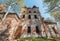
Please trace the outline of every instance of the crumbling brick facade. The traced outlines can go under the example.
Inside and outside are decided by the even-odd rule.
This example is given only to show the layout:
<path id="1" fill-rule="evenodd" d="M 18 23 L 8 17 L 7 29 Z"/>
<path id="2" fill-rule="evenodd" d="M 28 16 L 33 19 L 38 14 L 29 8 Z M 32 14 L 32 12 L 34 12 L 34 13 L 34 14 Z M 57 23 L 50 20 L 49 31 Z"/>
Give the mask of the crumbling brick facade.
<path id="1" fill-rule="evenodd" d="M 49 37 L 47 38 L 56 37 L 60 37 L 60 34 L 58 29 L 60 29 L 56 26 L 58 25 L 54 22 L 50 22 L 46 21 L 43 20 L 39 11 L 39 8 L 35 6 L 31 7 L 33 8 L 27 7 L 22 8 L 19 15 L 18 15 L 15 13 L 9 13 L 6 17 L 6 18 L 3 22 L 3 24 L 0 24 L 0 28 L 2 28 L 2 29 L 6 27 L 8 29 L 9 29 L 7 33 L 9 33 L 9 39 L 11 40 L 12 39 L 16 39 L 20 37 L 22 38 L 23 36 L 23 38 L 26 37 Z M 0 21 L 1 23 L 3 16 L 4 18 L 5 13 L 6 12 L 2 12 L 1 14 L 0 12 Z M 1 29 L 0 33 L 2 31 Z"/>
<path id="2" fill-rule="evenodd" d="M 41 18 L 41 16 L 39 10 L 39 8 L 35 6 L 32 7 L 34 8 L 28 8 L 26 7 L 21 9 L 19 16 L 20 17 L 22 22 L 21 21 L 22 28 L 22 32 L 23 32 L 21 36 L 22 37 L 40 37 L 40 33 L 41 35 L 40 31 L 41 27 L 41 21 L 42 23 Z"/>

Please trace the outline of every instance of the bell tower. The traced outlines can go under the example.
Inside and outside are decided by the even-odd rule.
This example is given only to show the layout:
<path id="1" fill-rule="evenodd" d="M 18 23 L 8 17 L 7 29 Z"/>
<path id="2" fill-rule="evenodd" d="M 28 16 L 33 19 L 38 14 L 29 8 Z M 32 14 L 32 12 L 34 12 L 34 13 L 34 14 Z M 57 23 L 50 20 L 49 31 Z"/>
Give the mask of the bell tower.
<path id="1" fill-rule="evenodd" d="M 21 37 L 40 37 L 41 32 L 40 34 L 41 30 L 41 16 L 39 10 L 39 8 L 35 6 L 31 7 L 33 8 L 27 7 L 23 7 L 20 12 L 20 16 L 19 14 L 21 21 L 22 29 L 22 33 Z"/>

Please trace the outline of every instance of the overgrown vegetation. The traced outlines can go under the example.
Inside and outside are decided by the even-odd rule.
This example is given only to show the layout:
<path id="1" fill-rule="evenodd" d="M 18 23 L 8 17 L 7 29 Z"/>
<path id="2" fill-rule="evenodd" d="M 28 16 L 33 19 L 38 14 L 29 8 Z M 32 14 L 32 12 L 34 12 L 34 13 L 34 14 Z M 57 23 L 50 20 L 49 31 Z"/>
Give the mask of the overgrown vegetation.
<path id="1" fill-rule="evenodd" d="M 17 41 L 60 41 L 60 39 L 53 39 L 41 38 L 21 38 Z"/>
<path id="2" fill-rule="evenodd" d="M 48 8 L 48 12 L 50 12 L 52 17 L 54 17 L 57 22 L 59 22 L 59 26 L 60 24 L 60 0 L 45 0 L 43 1 L 47 4 Z"/>

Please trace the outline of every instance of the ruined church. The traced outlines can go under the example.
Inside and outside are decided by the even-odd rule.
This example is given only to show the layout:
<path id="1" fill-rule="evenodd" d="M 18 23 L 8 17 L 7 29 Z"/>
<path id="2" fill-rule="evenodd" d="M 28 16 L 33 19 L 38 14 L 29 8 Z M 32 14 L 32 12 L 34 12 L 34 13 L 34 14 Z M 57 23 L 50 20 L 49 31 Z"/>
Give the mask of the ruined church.
<path id="1" fill-rule="evenodd" d="M 2 9 L 2 7 L 0 7 L 0 21 L 1 23 L 2 21 L 2 25 L 0 22 L 0 30 L 0 34 L 5 31 L 7 33 L 8 33 L 9 40 L 10 39 L 15 39 L 19 38 L 32 37 L 46 37 L 51 38 L 55 37 L 59 38 L 60 36 L 60 32 L 58 31 L 60 31 L 58 27 L 56 22 L 52 22 L 50 21 L 44 20 L 44 17 L 43 19 L 39 11 L 39 7 L 33 6 L 32 8 L 30 7 L 25 7 L 21 8 L 20 13 L 20 14 L 13 13 L 9 12 L 6 16 L 6 18 L 4 19 L 3 23 L 2 20 L 3 18 L 6 13 L 6 11 L 5 13 Z M 5 7 L 5 6 L 4 5 L 4 7 Z"/>

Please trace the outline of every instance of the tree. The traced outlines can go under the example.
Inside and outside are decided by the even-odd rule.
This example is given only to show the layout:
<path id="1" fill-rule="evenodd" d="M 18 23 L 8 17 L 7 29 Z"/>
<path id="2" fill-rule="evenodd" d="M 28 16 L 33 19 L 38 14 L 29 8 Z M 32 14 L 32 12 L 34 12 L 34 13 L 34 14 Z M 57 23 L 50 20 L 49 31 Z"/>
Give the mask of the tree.
<path id="1" fill-rule="evenodd" d="M 55 7 L 59 7 L 60 3 L 60 0 L 44 0 L 44 2 L 48 5 L 49 11 L 53 10 Z"/>
<path id="2" fill-rule="evenodd" d="M 52 13 L 51 11 L 51 16 L 53 16 L 57 22 L 60 22 L 60 8 L 55 9 Z"/>
<path id="3" fill-rule="evenodd" d="M 60 22 L 60 0 L 45 0 L 44 2 L 48 5 L 49 11 L 50 13 L 51 11 L 51 16 L 53 16 L 57 22 Z"/>
<path id="4" fill-rule="evenodd" d="M 5 19 L 8 13 L 10 12 L 11 8 L 14 9 L 15 12 L 17 11 L 17 9 L 20 9 L 16 7 L 16 5 L 20 6 L 20 7 L 24 6 L 24 0 L 3 0 L 3 3 L 6 3 L 7 4 L 8 9 L 3 19 L 1 20 L 4 21 L 4 19 Z M 22 3 L 22 4 L 21 4 Z M 15 6 L 14 6 L 15 5 Z M 17 8 L 17 9 L 16 8 Z"/>

